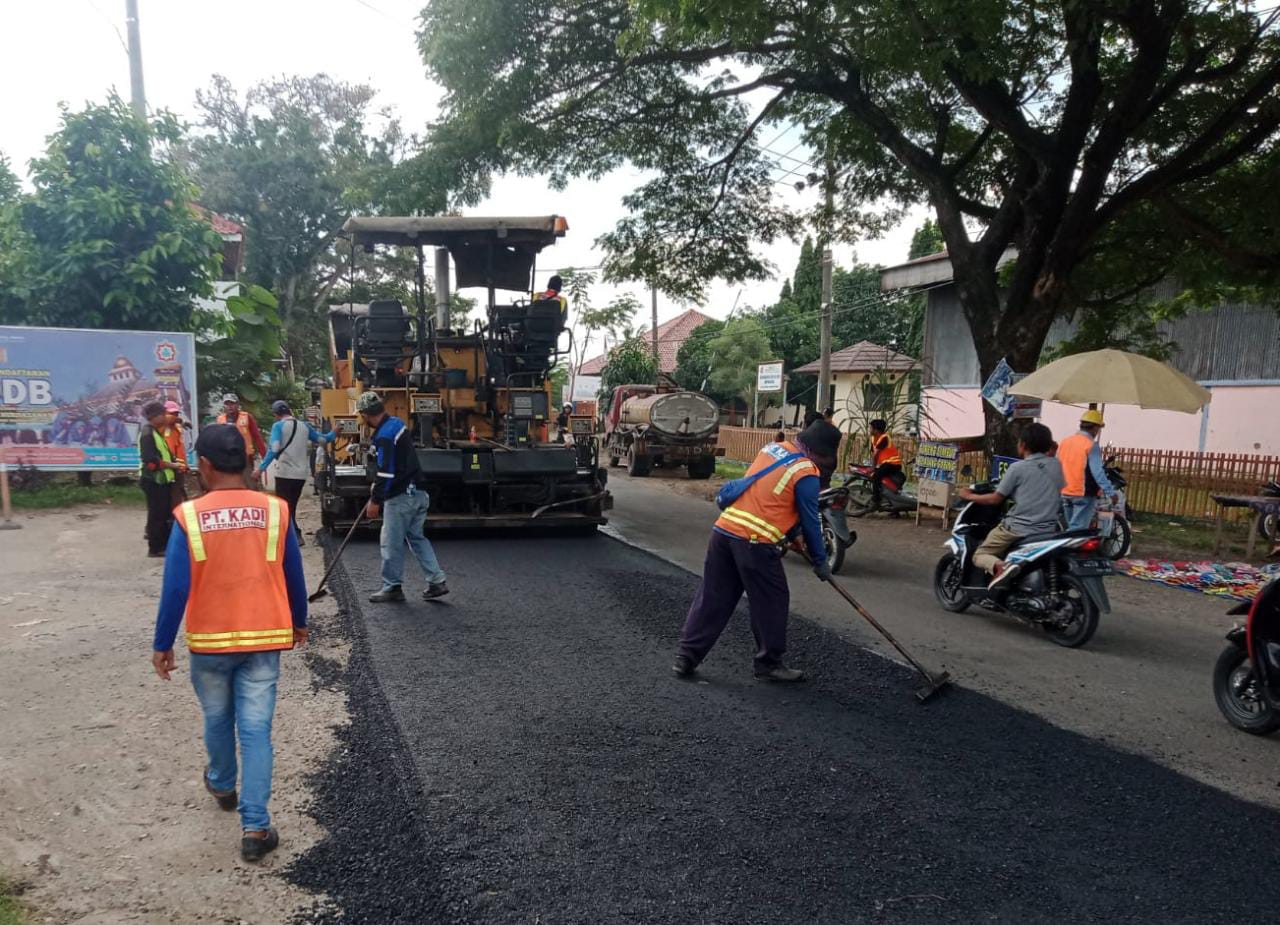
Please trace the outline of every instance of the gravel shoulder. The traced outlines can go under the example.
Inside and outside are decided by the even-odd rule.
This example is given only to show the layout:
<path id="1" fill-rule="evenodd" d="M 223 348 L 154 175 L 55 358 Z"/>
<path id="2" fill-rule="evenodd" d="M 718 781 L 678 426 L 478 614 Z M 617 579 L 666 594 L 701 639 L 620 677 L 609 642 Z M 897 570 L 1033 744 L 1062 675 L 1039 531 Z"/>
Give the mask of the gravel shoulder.
<path id="1" fill-rule="evenodd" d="M 343 693 L 317 680 L 307 662 L 345 663 L 345 644 L 324 630 L 334 611 L 333 602 L 316 604 L 311 652 L 285 654 L 275 724 L 276 766 L 272 810 L 282 835 L 281 849 L 256 868 L 238 860 L 239 832 L 235 816 L 219 811 L 200 785 L 204 759 L 199 710 L 180 651 L 175 681 L 165 685 L 150 669 L 150 647 L 161 577 L 161 563 L 145 558 L 141 510 L 101 506 L 21 516 L 22 530 L 0 533 L 0 680 L 0 870 L 21 886 L 36 922 L 106 925 L 110 923 L 284 922 L 323 901 L 278 875 L 291 861 L 323 835 L 308 813 L 307 777 L 329 759 L 346 712 Z M 322 568 L 318 546 L 303 550 L 313 582 Z"/>
<path id="2" fill-rule="evenodd" d="M 1242 840 L 1239 832 L 1274 831 L 1280 815 L 961 687 L 924 708 L 913 702 L 908 673 L 799 614 L 792 620 L 791 659 L 814 673 L 814 682 L 792 689 L 757 684 L 749 678 L 750 633 L 741 613 L 694 683 L 678 681 L 669 672 L 670 653 L 696 578 L 616 540 L 529 538 L 450 539 L 437 545 L 454 593 L 444 602 L 375 608 L 358 601 L 376 581 L 377 547 L 354 543 L 347 551 L 343 628 L 354 637 L 348 676 L 366 679 L 351 689 L 354 729 L 370 724 L 362 766 L 334 764 L 319 795 L 321 817 L 341 815 L 368 855 L 354 860 L 322 842 L 293 867 L 310 882 L 339 882 L 328 921 L 539 923 L 679 922 L 1220 921 L 1240 918 L 1280 901 L 1280 888 L 1254 875 L 1280 859 L 1272 840 Z"/>

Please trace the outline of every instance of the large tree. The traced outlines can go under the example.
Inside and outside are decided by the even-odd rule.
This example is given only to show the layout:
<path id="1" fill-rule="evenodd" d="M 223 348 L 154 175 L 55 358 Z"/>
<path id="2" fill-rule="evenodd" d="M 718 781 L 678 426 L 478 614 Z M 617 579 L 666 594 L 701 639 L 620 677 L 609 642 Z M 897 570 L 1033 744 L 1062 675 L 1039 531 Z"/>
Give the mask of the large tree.
<path id="1" fill-rule="evenodd" d="M 240 95 L 225 77 L 215 76 L 209 88 L 197 93 L 198 126 L 189 151 L 192 172 L 200 184 L 203 204 L 241 222 L 246 228 L 246 281 L 271 290 L 278 299 L 286 349 L 301 373 L 313 374 L 327 368 L 325 312 L 330 300 L 410 297 L 415 268 L 408 254 L 382 248 L 374 255 L 356 254 L 356 285 L 350 286 L 351 252 L 339 235 L 343 223 L 352 213 L 388 211 L 405 207 L 390 176 L 412 142 L 388 114 L 375 110 L 373 88 L 343 83 L 323 75 L 266 80 Z M 440 203 L 422 202 L 412 211 L 434 211 Z"/>
<path id="2" fill-rule="evenodd" d="M 1280 120 L 1280 45 L 1275 16 L 1231 0 L 854 0 L 840 4 L 763 0 L 521 0 L 430 0 L 419 38 L 429 70 L 446 90 L 437 179 L 458 172 L 460 196 L 474 196 L 491 173 L 512 170 L 547 172 L 555 183 L 576 175 L 597 176 L 628 161 L 653 177 L 625 199 L 631 213 L 604 239 L 612 274 L 649 280 L 676 294 L 697 294 L 708 278 L 757 279 L 768 272 L 757 246 L 794 229 L 801 216 L 780 206 L 770 153 L 758 138 L 771 123 L 796 124 L 833 169 L 837 208 L 826 213 L 831 235 L 850 237 L 913 203 L 930 202 L 954 266 L 956 284 L 984 376 L 1005 356 L 1017 370 L 1034 368 L 1052 322 L 1088 298 L 1124 297 L 1127 289 L 1179 266 L 1179 258 L 1213 241 L 1226 264 L 1245 267 L 1253 257 L 1273 268 L 1280 252 L 1274 221 L 1251 236 L 1218 203 L 1240 197 L 1274 159 Z M 1018 260 L 1003 273 L 997 267 L 1011 248 Z"/>
<path id="3" fill-rule="evenodd" d="M 49 137 L 45 153 L 30 163 L 31 193 L 18 191 L 7 168 L 0 172 L 0 321 L 54 326 L 186 330 L 193 325 L 194 297 L 209 295 L 221 261 L 221 240 L 193 207 L 194 189 L 171 155 L 182 131 L 174 116 L 162 112 L 147 120 L 140 119 L 114 94 L 105 102 L 74 112 L 63 108 L 58 130 Z"/>

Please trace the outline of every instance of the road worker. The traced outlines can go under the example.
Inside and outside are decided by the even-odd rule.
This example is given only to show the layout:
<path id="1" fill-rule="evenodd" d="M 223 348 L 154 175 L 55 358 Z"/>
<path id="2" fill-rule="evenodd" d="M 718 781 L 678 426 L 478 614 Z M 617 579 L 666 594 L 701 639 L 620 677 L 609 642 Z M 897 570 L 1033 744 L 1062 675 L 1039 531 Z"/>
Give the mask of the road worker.
<path id="1" fill-rule="evenodd" d="M 180 406 L 177 402 L 170 400 L 164 403 L 166 415 L 166 424 L 163 431 L 164 438 L 169 447 L 173 460 L 186 463 L 187 459 Z M 172 503 L 174 507 L 186 499 L 185 472 L 176 476 L 172 486 Z"/>
<path id="2" fill-rule="evenodd" d="M 153 645 L 153 668 L 162 679 L 169 680 L 176 664 L 173 646 L 185 614 L 192 682 L 203 712 L 208 763 L 203 774 L 204 786 L 224 811 L 239 810 L 242 831 L 241 854 L 245 861 L 257 861 L 278 846 L 279 838 L 268 813 L 273 761 L 271 738 L 281 651 L 303 644 L 307 637 L 307 595 L 300 551 L 290 527 L 288 506 L 283 500 L 244 488 L 243 479 L 247 453 L 243 437 L 233 425 L 212 425 L 201 432 L 196 443 L 199 468 L 209 492 L 180 506 L 166 553 L 165 571 Z M 237 794 L 237 735 L 239 740 L 239 790 Z"/>
<path id="3" fill-rule="evenodd" d="M 256 458 L 260 459 L 266 455 L 266 447 L 256 419 L 249 413 L 240 409 L 238 396 L 229 392 L 223 399 L 224 412 L 216 418 L 216 423 L 235 425 L 245 442 L 248 453 L 245 474 L 246 486 L 253 487 L 257 484 L 253 469 Z"/>
<path id="4" fill-rule="evenodd" d="M 1111 497 L 1113 503 L 1118 500 L 1117 492 L 1106 474 L 1098 439 L 1101 431 L 1105 425 L 1102 413 L 1094 408 L 1082 413 L 1079 432 L 1064 439 L 1059 444 L 1056 455 L 1062 467 L 1065 483 L 1062 493 L 1062 511 L 1068 530 L 1085 529 L 1091 526 L 1100 492 Z"/>
<path id="5" fill-rule="evenodd" d="M 888 425 L 884 419 L 873 419 L 870 424 L 874 471 L 872 479 L 873 493 L 873 507 L 879 507 L 882 489 L 882 480 L 886 478 L 894 479 L 900 489 L 905 480 L 900 454 L 887 431 Z"/>
<path id="6" fill-rule="evenodd" d="M 268 451 L 258 468 L 258 475 L 262 479 L 273 460 L 277 463 L 274 493 L 289 505 L 292 526 L 300 546 L 306 544 L 296 520 L 297 507 L 312 465 L 309 449 L 312 442 L 323 444 L 331 443 L 336 437 L 336 430 L 323 434 L 309 423 L 295 418 L 288 403 L 278 399 L 271 406 L 276 420 L 270 432 Z"/>
<path id="7" fill-rule="evenodd" d="M 568 305 L 568 301 L 566 297 L 561 294 L 563 283 L 561 276 L 557 274 L 550 277 L 548 281 L 546 290 L 536 295 L 537 300 L 555 300 L 559 302 L 561 306 L 561 312 L 562 318 L 567 317 Z"/>
<path id="8" fill-rule="evenodd" d="M 162 402 L 154 401 L 143 406 L 143 414 L 148 421 L 140 429 L 138 438 L 140 483 L 146 498 L 147 516 L 145 532 L 149 558 L 163 558 L 168 541 L 174 505 L 173 484 L 187 469 L 185 462 L 175 458 L 163 433 L 169 419 Z"/>
<path id="9" fill-rule="evenodd" d="M 405 601 L 402 585 L 406 541 L 429 582 L 422 595 L 425 601 L 449 594 L 445 573 L 440 567 L 432 545 L 422 532 L 430 504 L 425 481 L 410 434 L 404 422 L 387 413 L 379 395 L 372 391 L 361 394 L 357 401 L 357 410 L 368 427 L 374 428 L 373 441 L 377 465 L 376 478 L 364 512 L 370 519 L 383 518 L 380 540 L 382 588 L 368 598 L 373 603 Z"/>
<path id="10" fill-rule="evenodd" d="M 820 474 L 820 488 L 824 489 L 830 486 L 831 479 L 836 466 L 842 434 L 832 421 L 834 412 L 831 408 L 828 411 L 814 417 L 797 438 L 803 443 L 806 454 L 818 465 Z"/>
<path id="11" fill-rule="evenodd" d="M 798 524 L 818 577 L 825 581 L 831 578 L 818 510 L 819 467 L 798 443 L 783 441 L 768 444 L 761 450 L 743 478 L 749 485 L 722 513 L 712 529 L 702 579 L 684 624 L 673 670 L 680 677 L 692 675 L 717 641 L 745 590 L 755 642 L 754 674 L 757 679 L 780 682 L 802 681 L 804 673 L 783 664 L 789 606 L 789 589 L 781 559 L 783 543 Z"/>

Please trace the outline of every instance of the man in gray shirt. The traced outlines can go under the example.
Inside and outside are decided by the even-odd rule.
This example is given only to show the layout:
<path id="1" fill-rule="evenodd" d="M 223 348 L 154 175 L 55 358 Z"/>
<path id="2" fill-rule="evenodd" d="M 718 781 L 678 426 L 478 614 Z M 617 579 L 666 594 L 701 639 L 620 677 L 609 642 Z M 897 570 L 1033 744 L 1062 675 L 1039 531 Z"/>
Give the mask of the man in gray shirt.
<path id="1" fill-rule="evenodd" d="M 974 564 L 994 576 L 988 588 L 993 589 L 1015 577 L 1020 570 L 1018 565 L 1007 567 L 1002 558 L 1005 553 L 1025 536 L 1056 532 L 1061 508 L 1060 496 L 1065 480 L 1061 466 L 1057 460 L 1046 455 L 1053 445 L 1052 432 L 1044 425 L 1035 422 L 1024 429 L 1018 447 L 1022 459 L 1010 466 L 995 492 L 980 495 L 964 487 L 958 493 L 959 498 L 978 504 L 1000 505 L 1007 499 L 1014 501 L 1014 507 L 1000 524 L 993 528 L 973 556 Z"/>

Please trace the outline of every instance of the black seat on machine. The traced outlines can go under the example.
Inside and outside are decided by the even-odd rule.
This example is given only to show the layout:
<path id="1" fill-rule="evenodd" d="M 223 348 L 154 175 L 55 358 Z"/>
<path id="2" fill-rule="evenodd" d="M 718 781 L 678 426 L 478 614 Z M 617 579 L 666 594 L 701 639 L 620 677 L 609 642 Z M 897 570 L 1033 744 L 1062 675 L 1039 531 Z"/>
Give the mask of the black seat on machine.
<path id="1" fill-rule="evenodd" d="M 1058 539 L 1067 539 L 1082 538 L 1099 535 L 1097 530 L 1089 528 L 1052 532 L 1026 536 L 1021 538 L 1015 546 L 1020 546 L 1036 542 L 1040 542 Z"/>
<path id="2" fill-rule="evenodd" d="M 405 313 L 402 303 L 397 300 L 381 300 L 370 303 L 367 316 L 357 319 L 355 329 L 355 351 L 358 369 L 376 372 L 380 370 L 393 370 L 405 357 L 405 347 L 410 330 L 410 319 Z"/>
<path id="3" fill-rule="evenodd" d="M 564 327 L 563 309 L 559 300 L 551 299 L 536 300 L 529 304 L 524 326 L 525 340 L 528 345 L 555 346 Z"/>

